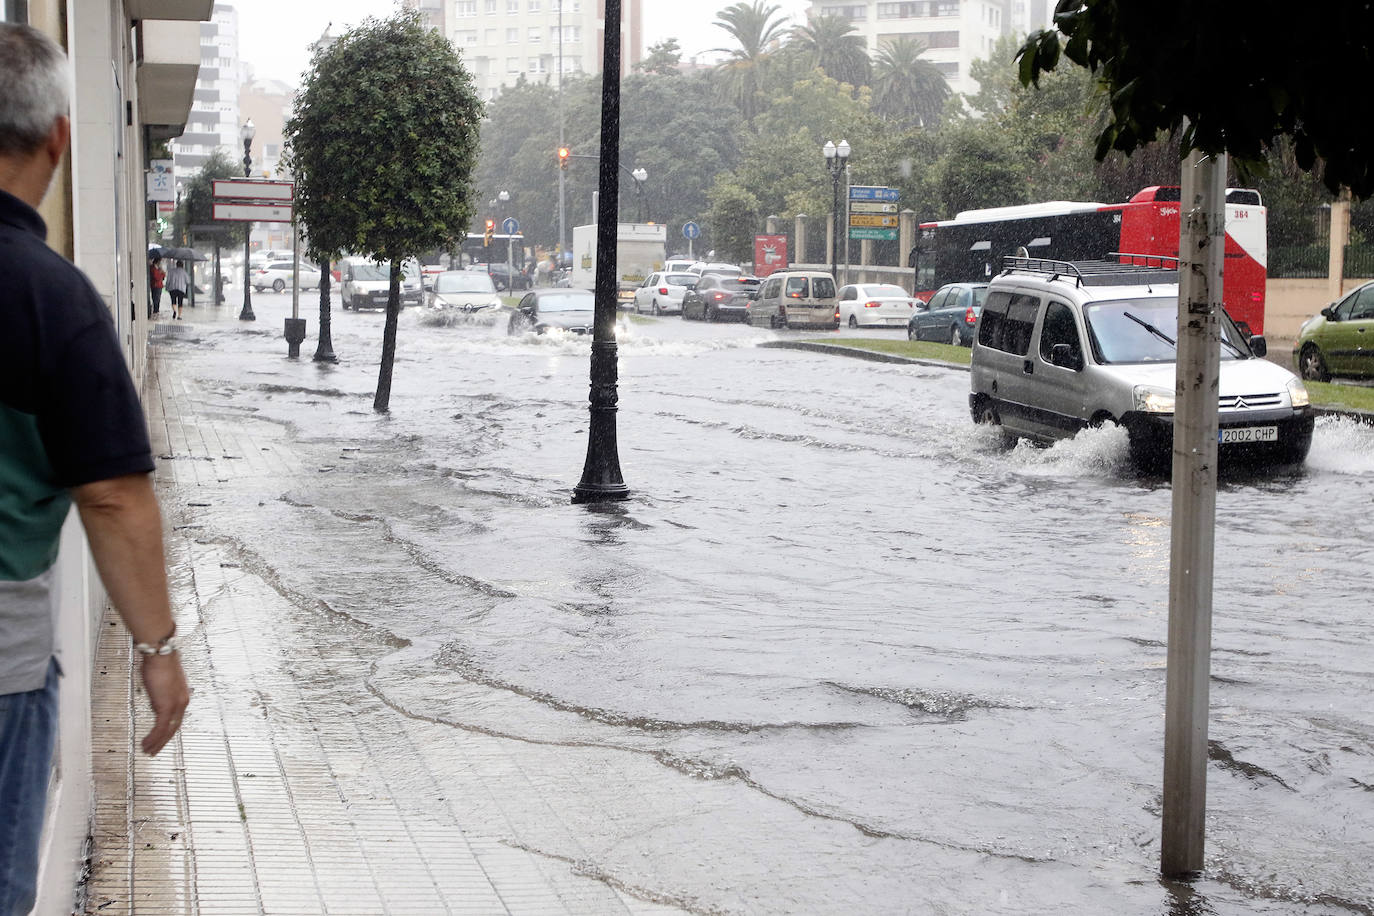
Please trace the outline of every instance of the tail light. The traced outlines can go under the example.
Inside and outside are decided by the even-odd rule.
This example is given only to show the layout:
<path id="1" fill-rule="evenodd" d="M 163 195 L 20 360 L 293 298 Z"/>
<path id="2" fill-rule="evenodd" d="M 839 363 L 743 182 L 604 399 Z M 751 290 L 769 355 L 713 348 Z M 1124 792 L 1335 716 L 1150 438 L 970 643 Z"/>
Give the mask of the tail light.
<path id="1" fill-rule="evenodd" d="M 913 308 L 914 310 L 915 304 L 915 300 L 909 300 L 908 302 L 909 308 Z"/>
<path id="2" fill-rule="evenodd" d="M 838 308 L 837 308 L 834 314 L 834 319 L 837 324 L 841 321 L 841 314 Z"/>
<path id="3" fill-rule="evenodd" d="M 658 291 L 660 295 L 668 295 L 668 287 L 660 287 Z"/>
<path id="4" fill-rule="evenodd" d="M 972 307 L 966 308 L 965 321 L 967 325 L 975 325 L 977 320 L 977 315 Z"/>
<path id="5" fill-rule="evenodd" d="M 718 302 L 724 300 L 726 297 L 726 293 L 722 292 L 713 292 L 712 295 L 713 300 Z"/>
<path id="6" fill-rule="evenodd" d="M 864 308 L 877 308 L 881 307 L 881 303 L 877 301 L 869 301 L 864 304 Z"/>

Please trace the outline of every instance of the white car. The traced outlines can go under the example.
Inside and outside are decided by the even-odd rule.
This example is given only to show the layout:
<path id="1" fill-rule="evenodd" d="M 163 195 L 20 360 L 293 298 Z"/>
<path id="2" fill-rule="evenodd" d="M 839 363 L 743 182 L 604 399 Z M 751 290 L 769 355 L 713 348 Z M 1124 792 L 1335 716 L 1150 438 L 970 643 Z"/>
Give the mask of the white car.
<path id="1" fill-rule="evenodd" d="M 250 272 L 250 283 L 255 291 L 261 292 L 269 287 L 275 292 L 281 292 L 291 286 L 293 275 L 293 261 L 272 261 Z M 299 285 L 301 289 L 317 289 L 321 279 L 320 271 L 313 265 L 302 261 L 299 265 Z"/>
<path id="2" fill-rule="evenodd" d="M 683 298 L 688 290 L 694 288 L 699 279 L 697 275 L 690 273 L 678 273 L 658 272 L 647 277 L 643 285 L 635 291 L 633 309 L 636 314 L 646 312 L 656 315 L 682 312 Z"/>
<path id="3" fill-rule="evenodd" d="M 856 328 L 863 326 L 877 326 L 906 327 L 916 308 L 917 299 L 900 287 L 893 284 L 851 284 L 841 288 L 837 301 L 841 325 Z"/>
<path id="4" fill-rule="evenodd" d="M 502 307 L 502 302 L 489 275 L 473 271 L 456 270 L 442 272 L 436 275 L 427 291 L 427 304 L 430 309 L 455 310 L 463 313 L 476 315 L 485 312 L 493 314 Z"/>

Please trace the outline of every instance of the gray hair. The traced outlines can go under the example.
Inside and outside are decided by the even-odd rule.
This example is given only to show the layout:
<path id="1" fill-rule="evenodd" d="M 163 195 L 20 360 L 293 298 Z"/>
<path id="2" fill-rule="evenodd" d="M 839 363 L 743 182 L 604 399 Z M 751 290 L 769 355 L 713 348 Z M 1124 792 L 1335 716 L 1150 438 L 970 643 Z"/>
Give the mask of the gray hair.
<path id="1" fill-rule="evenodd" d="M 27 154 L 39 148 L 50 133 L 56 120 L 68 113 L 69 74 L 66 54 L 51 38 L 29 25 L 0 22 L 0 86 L 6 87 L 0 94 L 0 155 Z"/>

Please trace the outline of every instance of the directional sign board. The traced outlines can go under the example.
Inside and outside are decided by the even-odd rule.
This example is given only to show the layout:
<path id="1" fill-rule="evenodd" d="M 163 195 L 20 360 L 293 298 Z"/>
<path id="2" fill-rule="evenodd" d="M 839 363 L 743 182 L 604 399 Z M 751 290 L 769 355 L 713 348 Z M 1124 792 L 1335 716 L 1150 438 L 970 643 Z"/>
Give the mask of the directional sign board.
<path id="1" fill-rule="evenodd" d="M 515 217 L 506 217 L 502 224 L 503 232 L 507 235 L 514 235 L 519 232 L 519 224 Z"/>
<path id="2" fill-rule="evenodd" d="M 700 237 L 700 229 L 698 224 L 693 221 L 688 221 L 683 224 L 682 231 L 683 236 L 690 241 Z"/>
<path id="3" fill-rule="evenodd" d="M 212 197 L 217 198 L 286 201 L 293 200 L 294 184 L 289 181 L 274 181 L 247 179 L 220 179 L 213 181 Z"/>
<path id="4" fill-rule="evenodd" d="M 849 238 L 855 240 L 897 241 L 898 237 L 898 229 L 861 227 L 850 227 L 849 232 Z"/>
<path id="5" fill-rule="evenodd" d="M 216 220 L 263 222 L 291 222 L 293 218 L 293 209 L 290 203 L 280 204 L 248 202 L 234 203 L 215 201 L 212 208 L 212 218 Z"/>
<path id="6" fill-rule="evenodd" d="M 849 206 L 850 213 L 877 213 L 896 214 L 899 206 L 895 203 L 862 201 L 852 201 Z"/>
<path id="7" fill-rule="evenodd" d="M 894 202 L 900 200 L 900 192 L 894 188 L 878 186 L 850 186 L 849 191 L 849 201 L 871 201 Z"/>
<path id="8" fill-rule="evenodd" d="M 892 228 L 898 226 L 898 217 L 894 215 L 882 214 L 854 213 L 850 217 L 849 224 L 853 227 L 873 227 Z"/>

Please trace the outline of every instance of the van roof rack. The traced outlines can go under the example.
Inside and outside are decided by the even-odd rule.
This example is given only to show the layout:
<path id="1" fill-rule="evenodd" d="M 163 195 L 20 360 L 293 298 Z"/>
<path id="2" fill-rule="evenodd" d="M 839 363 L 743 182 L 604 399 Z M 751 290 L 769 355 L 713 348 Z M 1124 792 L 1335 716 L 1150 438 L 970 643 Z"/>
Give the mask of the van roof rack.
<path id="1" fill-rule="evenodd" d="M 1006 256 L 1003 260 L 1005 272 L 1021 272 L 1048 275 L 1051 280 L 1062 278 L 1072 280 L 1079 286 L 1143 285 L 1177 283 L 1178 258 L 1159 255 L 1112 252 L 1108 255 L 1117 260 L 1088 260 L 1072 261 L 1041 258 Z"/>

